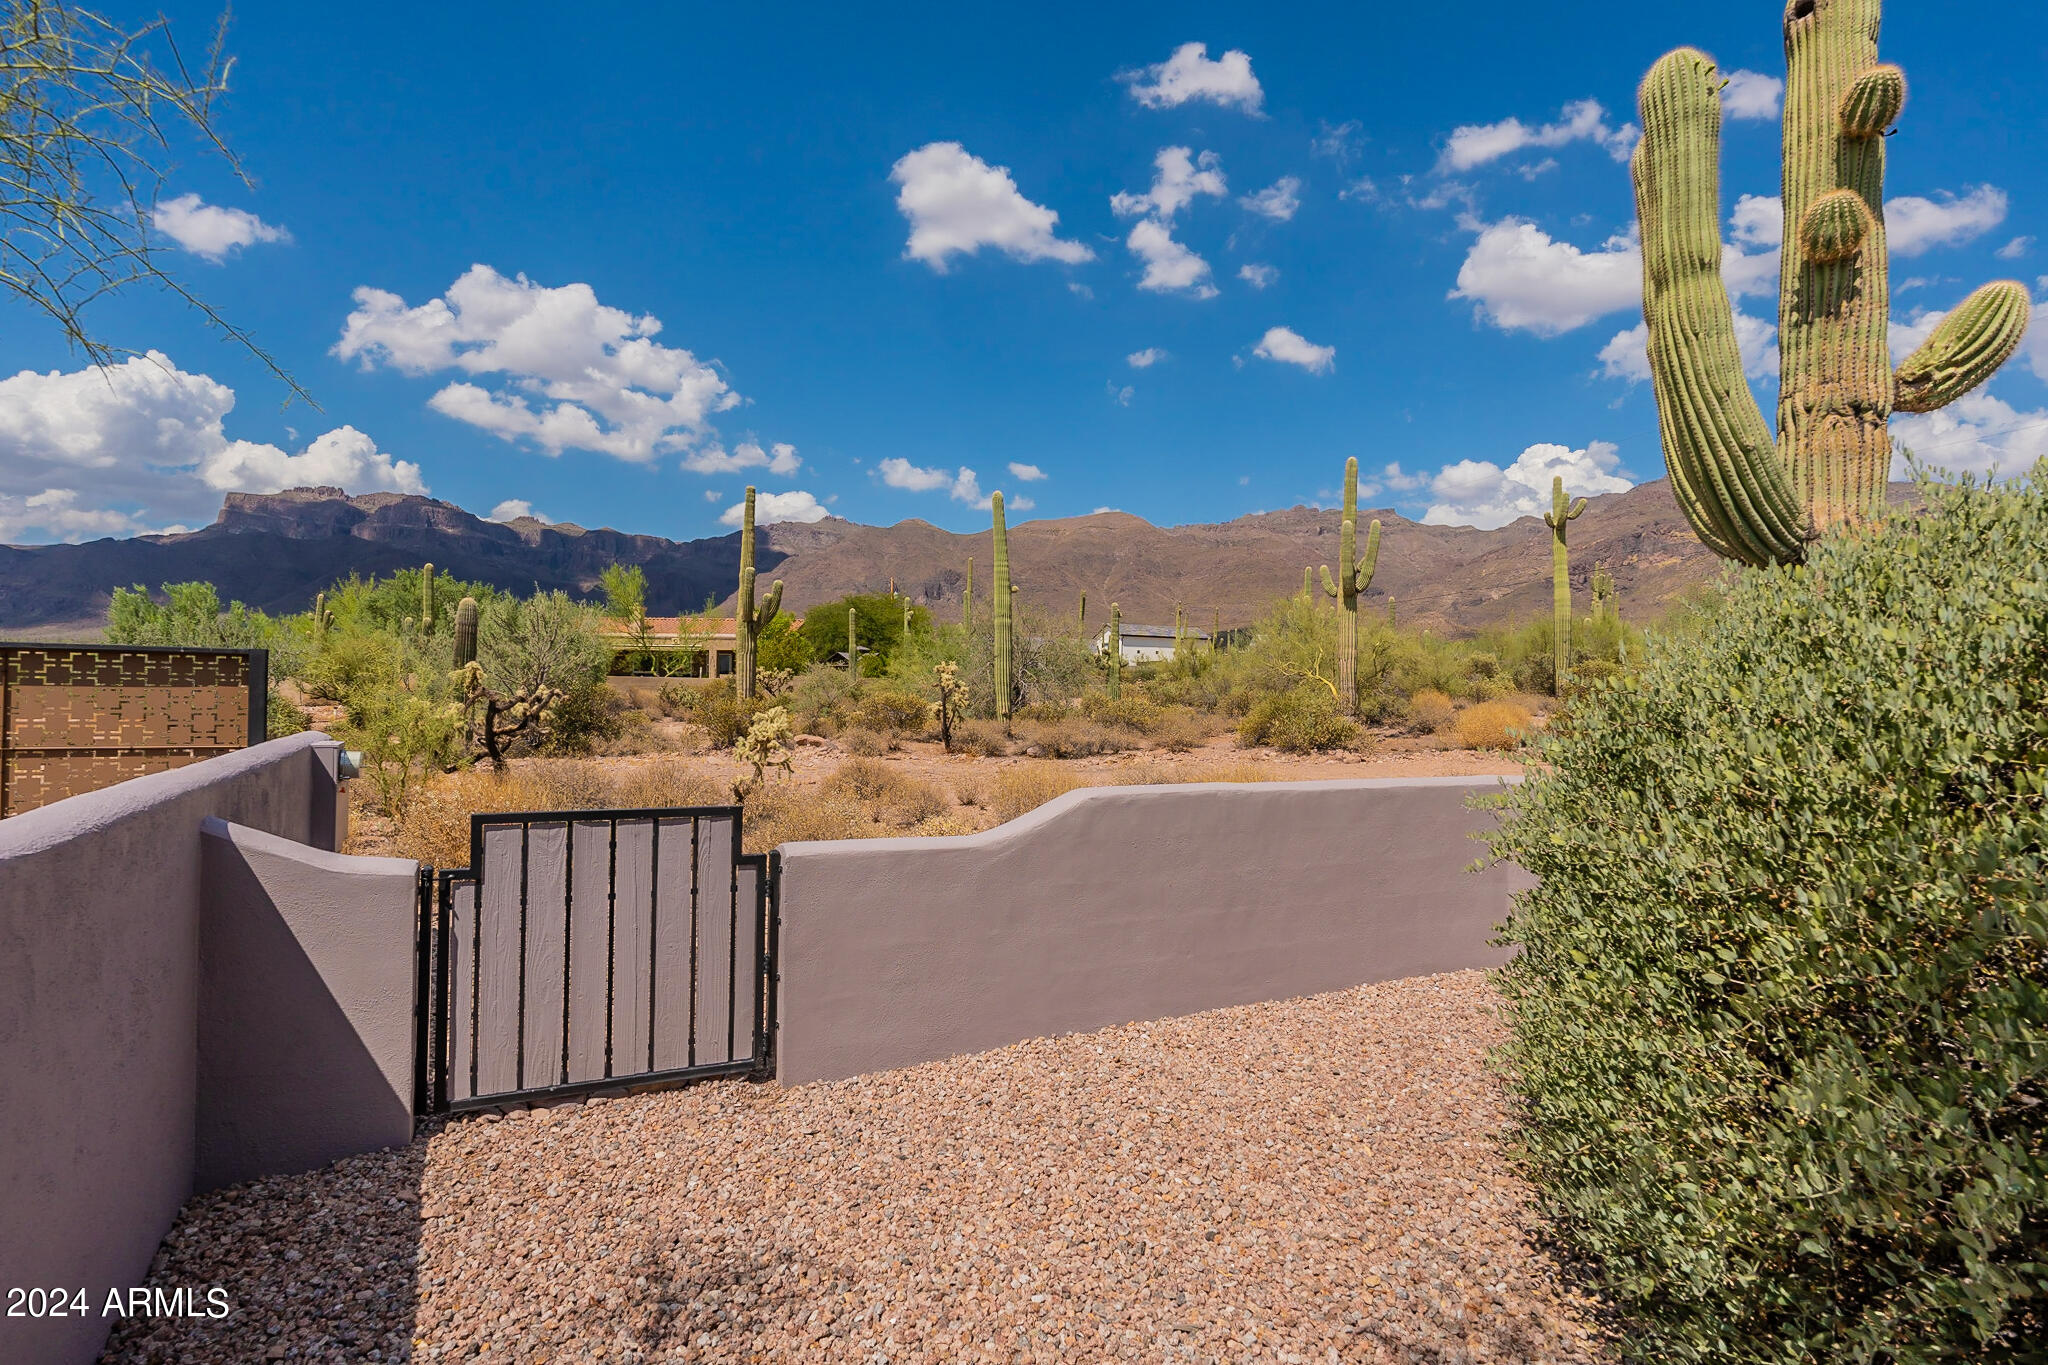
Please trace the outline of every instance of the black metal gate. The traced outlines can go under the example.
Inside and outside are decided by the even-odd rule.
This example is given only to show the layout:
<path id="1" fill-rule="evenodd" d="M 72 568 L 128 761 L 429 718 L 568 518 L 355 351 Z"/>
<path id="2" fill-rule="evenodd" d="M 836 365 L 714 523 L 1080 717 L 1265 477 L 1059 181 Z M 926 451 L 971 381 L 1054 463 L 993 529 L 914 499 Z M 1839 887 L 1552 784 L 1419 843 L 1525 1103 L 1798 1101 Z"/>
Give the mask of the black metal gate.
<path id="1" fill-rule="evenodd" d="M 422 1114 L 451 1113 L 503 1104 L 770 1071 L 774 988 L 774 915 L 767 857 L 742 853 L 738 806 L 472 815 L 471 867 L 421 874 L 415 1091 Z"/>

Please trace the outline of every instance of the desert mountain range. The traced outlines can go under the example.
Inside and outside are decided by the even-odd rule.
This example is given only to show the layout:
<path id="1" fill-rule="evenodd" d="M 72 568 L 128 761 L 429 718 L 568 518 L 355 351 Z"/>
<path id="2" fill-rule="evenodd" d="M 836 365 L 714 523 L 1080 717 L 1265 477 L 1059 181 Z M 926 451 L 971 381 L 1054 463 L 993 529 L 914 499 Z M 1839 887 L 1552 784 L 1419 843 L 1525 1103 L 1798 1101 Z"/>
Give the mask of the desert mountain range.
<path id="1" fill-rule="evenodd" d="M 537 586 L 594 597 L 601 571 L 614 561 L 644 567 L 653 615 L 698 610 L 709 599 L 730 602 L 737 575 L 738 533 L 684 542 L 524 518 L 501 525 L 434 498 L 386 493 L 352 496 L 328 486 L 266 494 L 229 494 L 215 523 L 191 533 L 0 549 L 0 634 L 89 629 L 101 619 L 112 587 L 202 579 L 215 583 L 223 597 L 274 612 L 302 611 L 316 592 L 351 573 L 379 574 L 429 561 L 454 575 L 524 592 Z M 1304 566 L 1334 562 L 1340 514 L 1299 506 L 1217 524 L 1159 527 L 1123 512 L 1021 522 L 1010 530 L 1011 560 L 1025 610 L 1049 623 L 1075 619 L 1078 593 L 1087 592 L 1090 623 L 1099 629 L 1115 600 L 1127 622 L 1170 622 L 1181 603 L 1196 627 L 1245 625 L 1272 599 L 1299 591 Z M 1402 622 L 1457 634 L 1550 609 L 1550 531 L 1533 515 L 1494 530 L 1424 525 L 1380 508 L 1384 544 L 1366 605 L 1381 611 L 1392 594 Z M 914 518 L 882 528 L 829 518 L 761 528 L 758 558 L 765 579 L 784 579 L 786 604 L 795 611 L 853 592 L 900 591 L 949 620 L 958 617 L 970 557 L 978 596 L 987 599 L 992 535 L 958 535 Z M 1592 500 L 1570 528 L 1573 584 L 1583 592 L 1595 566 L 1605 564 L 1616 581 L 1624 616 L 1653 617 L 1681 590 L 1714 574 L 1719 561 L 1692 535 L 1663 480 Z"/>

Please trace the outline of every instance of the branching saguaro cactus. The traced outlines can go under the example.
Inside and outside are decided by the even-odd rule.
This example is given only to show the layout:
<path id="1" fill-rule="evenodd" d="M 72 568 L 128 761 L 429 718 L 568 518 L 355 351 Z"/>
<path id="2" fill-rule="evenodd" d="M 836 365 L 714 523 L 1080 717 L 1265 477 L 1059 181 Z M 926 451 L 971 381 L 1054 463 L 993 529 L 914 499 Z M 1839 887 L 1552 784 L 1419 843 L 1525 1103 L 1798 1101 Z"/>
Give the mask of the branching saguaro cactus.
<path id="1" fill-rule="evenodd" d="M 1337 600 L 1342 614 L 1338 623 L 1337 686 L 1340 703 L 1348 715 L 1357 713 L 1358 599 L 1368 589 L 1376 571 L 1382 525 L 1376 518 L 1370 523 L 1364 555 L 1357 552 L 1357 461 L 1354 456 L 1346 462 L 1338 569 L 1334 580 L 1328 566 L 1322 566 L 1322 583 L 1327 596 Z"/>
<path id="2" fill-rule="evenodd" d="M 1712 59 L 1691 47 L 1670 52 L 1652 67 L 1638 92 L 1644 134 L 1631 163 L 1642 237 L 1647 347 L 1672 489 L 1699 538 L 1719 554 L 1753 565 L 1799 563 L 1811 539 L 1866 519 L 1882 506 L 1891 462 L 1890 415 L 1939 409 L 1983 382 L 2018 349 L 2031 309 L 2026 289 L 2013 280 L 1987 283 L 1946 316 L 1923 345 L 1893 371 L 1888 357 L 1889 284 L 1883 209 L 1884 138 L 1903 106 L 1906 84 L 1899 68 L 1876 60 L 1881 0 L 1789 0 L 1783 24 L 1788 70 L 1783 116 L 1783 228 L 1778 335 L 1781 363 L 1778 433 L 1774 440 L 1744 378 L 1729 299 L 1721 278 L 1719 151 L 1722 81 Z"/>
<path id="3" fill-rule="evenodd" d="M 456 610 L 453 647 L 453 665 L 460 670 L 477 659 L 479 607 L 474 598 L 465 596 L 460 601 Z"/>
<path id="4" fill-rule="evenodd" d="M 756 694 L 758 639 L 779 612 L 783 591 L 782 580 L 774 581 L 764 601 L 757 606 L 755 600 L 756 574 L 754 556 L 756 488 L 748 485 L 745 492 L 740 548 L 739 586 L 735 614 L 735 656 L 737 697 L 751 700 Z"/>
<path id="5" fill-rule="evenodd" d="M 1120 699 L 1121 665 L 1122 660 L 1121 639 L 1121 616 L 1119 604 L 1112 602 L 1109 632 L 1105 649 L 1106 687 L 1107 695 L 1113 700 Z"/>
<path id="6" fill-rule="evenodd" d="M 1567 524 L 1585 513 L 1588 501 L 1584 496 L 1568 502 L 1560 476 L 1553 476 L 1552 509 L 1544 514 L 1544 523 L 1553 530 L 1553 693 L 1561 692 L 1571 656 L 1571 602 L 1567 540 Z"/>
<path id="7" fill-rule="evenodd" d="M 335 621 L 335 613 L 327 606 L 324 592 L 317 593 L 312 613 L 312 623 L 317 647 L 324 648 L 327 641 L 328 633 Z"/>
<path id="8" fill-rule="evenodd" d="M 1604 622 L 1615 609 L 1615 582 L 1604 566 L 1596 566 L 1590 582 L 1593 601 L 1593 619 L 1597 622 Z"/>
<path id="9" fill-rule="evenodd" d="M 997 490 L 991 497 L 994 555 L 992 583 L 994 695 L 997 719 L 1009 720 L 1014 682 L 1013 659 L 1013 608 L 1003 494 Z"/>

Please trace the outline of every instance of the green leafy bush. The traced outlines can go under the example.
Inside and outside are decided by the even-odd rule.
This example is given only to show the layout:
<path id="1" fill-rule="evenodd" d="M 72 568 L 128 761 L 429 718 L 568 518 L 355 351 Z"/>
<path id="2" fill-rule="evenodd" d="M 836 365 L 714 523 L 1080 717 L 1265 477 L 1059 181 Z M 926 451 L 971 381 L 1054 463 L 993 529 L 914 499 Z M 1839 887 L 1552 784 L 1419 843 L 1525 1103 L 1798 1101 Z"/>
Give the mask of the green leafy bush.
<path id="1" fill-rule="evenodd" d="M 929 722 L 931 703 L 924 698 L 899 691 L 878 687 L 872 683 L 864 683 L 862 693 L 855 702 L 850 719 L 852 723 L 880 732 L 894 732 L 914 735 L 923 733 Z"/>
<path id="2" fill-rule="evenodd" d="M 1341 712 L 1334 697 L 1325 689 L 1309 686 L 1267 696 L 1255 703 L 1239 725 L 1239 741 L 1246 747 L 1264 745 L 1292 753 L 1305 753 L 1350 747 L 1358 741 L 1358 726 Z"/>
<path id="3" fill-rule="evenodd" d="M 1520 1146 L 1562 1232 L 1600 1267 L 1645 1360 L 1957 1362 L 2037 1358 L 2048 1338 L 2048 688 L 2048 465 L 2029 480 L 2005 490 L 1928 488 L 1925 514 L 1820 545 L 1804 570 L 1748 572 L 1687 635 L 1660 639 L 1626 681 L 1594 681 L 1540 751 L 1550 770 L 1510 793 L 1494 849 L 1541 879 L 1518 899 L 1503 935 L 1522 952 L 1499 976 L 1516 1033 L 1504 1059 L 1525 1103 Z"/>

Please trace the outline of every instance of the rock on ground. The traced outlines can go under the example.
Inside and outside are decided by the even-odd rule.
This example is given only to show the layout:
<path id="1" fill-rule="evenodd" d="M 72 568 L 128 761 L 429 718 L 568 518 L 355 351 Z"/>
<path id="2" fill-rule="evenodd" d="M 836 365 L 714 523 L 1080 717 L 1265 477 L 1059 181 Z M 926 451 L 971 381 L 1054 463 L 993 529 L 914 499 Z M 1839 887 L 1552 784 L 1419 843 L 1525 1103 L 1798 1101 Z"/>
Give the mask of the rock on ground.
<path id="1" fill-rule="evenodd" d="M 193 1199 L 157 1255 L 153 1283 L 227 1287 L 231 1317 L 123 1323 L 105 1354 L 107 1362 L 498 1360 L 578 1362 L 732 1361 L 1593 1362 L 1612 1358 L 1594 1326 L 1598 1306 L 1568 1288 L 1498 1144 L 1506 1102 L 1484 1056 L 1503 1037 L 1483 973 L 1465 972 L 1061 1037 L 850 1081 L 788 1089 L 739 1082 L 446 1125 L 399 1150 L 348 1159 L 310 1175 L 261 1181 Z"/>

